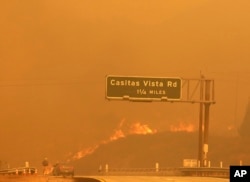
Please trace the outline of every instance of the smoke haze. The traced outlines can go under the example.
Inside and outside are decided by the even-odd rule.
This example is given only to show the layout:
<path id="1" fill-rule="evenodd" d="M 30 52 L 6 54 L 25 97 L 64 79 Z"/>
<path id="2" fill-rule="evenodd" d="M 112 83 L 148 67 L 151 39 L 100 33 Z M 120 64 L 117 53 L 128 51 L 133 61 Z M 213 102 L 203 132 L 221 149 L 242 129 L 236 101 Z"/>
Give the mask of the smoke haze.
<path id="1" fill-rule="evenodd" d="M 94 145 L 110 137 L 117 126 L 124 117 L 129 125 L 139 122 L 143 125 L 147 125 L 159 132 L 168 131 L 177 126 L 190 126 L 192 131 L 198 127 L 198 104 L 170 103 L 138 103 L 123 101 L 106 101 L 105 96 L 105 75 L 151 76 L 195 78 L 200 78 L 200 71 L 208 78 L 215 78 L 215 94 L 216 104 L 211 106 L 210 127 L 210 135 L 237 135 L 237 130 L 241 125 L 249 98 L 250 86 L 250 55 L 249 51 L 250 45 L 250 2 L 246 0 L 233 1 L 183 0 L 173 1 L 159 0 L 155 1 L 147 0 L 73 0 L 69 1 L 53 0 L 13 0 L 0 2 L 0 136 L 0 160 L 8 161 L 11 166 L 23 165 L 26 160 L 35 165 L 40 165 L 43 158 L 47 157 L 52 161 L 66 159 L 71 154 Z"/>

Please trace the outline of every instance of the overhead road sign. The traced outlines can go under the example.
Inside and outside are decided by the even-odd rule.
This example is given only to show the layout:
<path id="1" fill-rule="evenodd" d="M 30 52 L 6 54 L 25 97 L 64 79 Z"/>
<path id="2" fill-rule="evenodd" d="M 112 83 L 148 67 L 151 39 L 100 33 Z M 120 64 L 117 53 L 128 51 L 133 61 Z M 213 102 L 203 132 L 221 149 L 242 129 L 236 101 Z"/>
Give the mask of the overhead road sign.
<path id="1" fill-rule="evenodd" d="M 180 78 L 168 77 L 170 78 L 160 77 L 148 77 L 126 76 L 118 76 L 108 75 L 106 78 L 106 99 L 123 99 L 145 101 L 152 101 L 157 100 L 155 101 L 166 100 L 164 101 L 173 100 L 181 100 L 181 84 L 182 80 Z"/>

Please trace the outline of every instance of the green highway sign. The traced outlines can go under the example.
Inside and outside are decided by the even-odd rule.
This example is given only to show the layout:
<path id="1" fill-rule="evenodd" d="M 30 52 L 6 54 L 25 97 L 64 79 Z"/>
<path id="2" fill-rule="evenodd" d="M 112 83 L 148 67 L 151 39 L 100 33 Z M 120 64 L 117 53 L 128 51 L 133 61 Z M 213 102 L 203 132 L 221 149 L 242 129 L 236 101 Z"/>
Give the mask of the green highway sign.
<path id="1" fill-rule="evenodd" d="M 180 78 L 176 78 L 152 77 L 147 77 L 125 76 L 109 76 L 109 74 L 106 78 L 106 98 L 109 99 L 118 99 L 141 100 L 180 100 L 181 98 L 181 80 Z"/>

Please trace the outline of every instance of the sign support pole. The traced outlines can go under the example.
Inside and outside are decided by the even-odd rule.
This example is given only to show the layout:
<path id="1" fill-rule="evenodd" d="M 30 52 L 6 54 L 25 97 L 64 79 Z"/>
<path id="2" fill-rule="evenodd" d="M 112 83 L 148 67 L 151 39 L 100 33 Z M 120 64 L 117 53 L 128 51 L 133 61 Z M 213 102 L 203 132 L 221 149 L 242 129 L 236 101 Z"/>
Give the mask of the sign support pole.
<path id="1" fill-rule="evenodd" d="M 203 105 L 205 106 L 204 110 L 205 109 L 204 115 L 205 113 L 204 120 L 204 167 L 207 167 L 208 162 L 207 161 L 208 145 L 209 128 L 209 117 L 210 105 L 211 103 L 209 102 L 207 102 Z M 205 101 L 209 101 L 210 99 L 210 86 L 211 82 L 210 80 L 206 80 L 205 83 Z"/>
<path id="2" fill-rule="evenodd" d="M 211 93 L 211 84 L 212 80 L 208 80 L 203 77 L 205 76 L 201 76 L 200 83 L 200 97 L 199 124 L 199 135 L 198 154 L 198 161 L 200 161 L 200 167 L 207 167 L 208 165 L 208 155 L 207 157 L 208 152 L 208 148 L 209 128 L 209 121 L 210 107 L 211 103 L 212 103 L 210 99 Z M 212 84 L 212 91 L 214 89 Z"/>
<path id="3" fill-rule="evenodd" d="M 200 163 L 200 167 L 203 167 L 203 163 L 204 159 L 203 150 L 204 141 L 203 134 L 203 128 L 204 124 L 203 119 L 203 104 L 204 103 L 200 102 L 199 115 L 199 138 L 198 155 L 198 160 Z M 203 99 L 203 90 L 204 78 L 201 74 L 200 85 L 200 101 L 204 100 Z"/>

